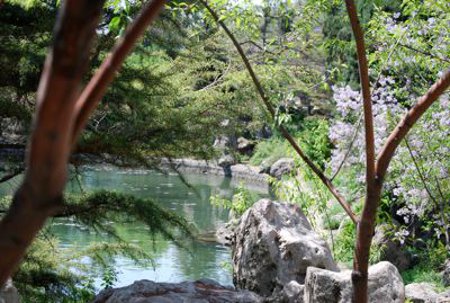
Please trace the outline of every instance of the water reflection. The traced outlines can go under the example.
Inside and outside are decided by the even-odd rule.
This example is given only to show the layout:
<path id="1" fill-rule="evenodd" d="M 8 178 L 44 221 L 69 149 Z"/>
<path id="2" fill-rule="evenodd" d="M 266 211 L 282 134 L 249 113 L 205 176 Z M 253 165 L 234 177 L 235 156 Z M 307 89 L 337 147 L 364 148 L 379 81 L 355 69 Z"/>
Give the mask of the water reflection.
<path id="1" fill-rule="evenodd" d="M 186 179 L 194 188 L 187 187 L 176 174 L 162 174 L 161 172 L 145 170 L 119 169 L 113 167 L 87 166 L 80 169 L 81 175 L 79 181 L 71 180 L 65 189 L 69 192 L 80 192 L 80 185 L 86 192 L 101 189 L 113 190 L 135 195 L 139 197 L 152 199 L 161 205 L 176 212 L 195 224 L 202 231 L 214 230 L 217 226 L 227 221 L 228 217 L 228 212 L 222 208 L 213 206 L 209 202 L 209 196 L 219 194 L 223 197 L 231 197 L 235 186 L 228 178 L 206 175 L 185 175 Z M 178 282 L 203 278 L 212 278 L 225 285 L 232 285 L 231 273 L 222 265 L 230 262 L 230 252 L 227 248 L 217 244 L 196 242 L 189 245 L 188 250 L 178 247 L 172 243 L 158 238 L 152 239 L 147 232 L 146 227 L 135 222 L 130 222 L 126 224 L 119 224 L 111 222 L 116 228 L 122 238 L 132 243 L 139 245 L 154 256 L 154 268 L 136 265 L 133 260 L 123 257 L 116 257 L 111 261 L 119 273 L 117 282 L 114 286 L 124 286 L 140 279 L 148 279 L 163 282 Z M 51 220 L 52 232 L 60 239 L 60 245 L 62 249 L 81 250 L 93 243 L 104 241 L 114 241 L 106 235 L 91 232 L 69 218 Z M 13 183 L 0 185 L 0 195 L 11 194 L 17 181 Z M 267 190 L 259 189 L 258 194 L 262 196 L 267 195 Z M 96 285 L 101 285 L 98 278 Z"/>

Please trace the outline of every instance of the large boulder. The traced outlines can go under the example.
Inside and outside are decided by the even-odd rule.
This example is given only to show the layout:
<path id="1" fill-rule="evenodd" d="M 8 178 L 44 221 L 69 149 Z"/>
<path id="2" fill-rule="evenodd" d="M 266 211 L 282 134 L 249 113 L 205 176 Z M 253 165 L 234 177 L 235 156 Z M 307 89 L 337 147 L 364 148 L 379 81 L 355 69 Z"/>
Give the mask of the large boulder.
<path id="1" fill-rule="evenodd" d="M 405 290 L 406 297 L 410 302 L 415 303 L 433 303 L 437 302 L 438 297 L 438 293 L 437 293 L 432 285 L 428 283 L 414 283 L 406 285 Z"/>
<path id="2" fill-rule="evenodd" d="M 284 287 L 293 281 L 303 285 L 306 275 L 307 267 L 312 266 L 332 270 L 338 270 L 326 242 L 315 233 L 299 207 L 295 205 L 276 202 L 266 199 L 261 199 L 243 214 L 235 231 L 235 237 L 233 243 L 233 260 L 234 284 L 240 289 L 248 289 L 266 297 L 275 296 L 282 292 Z M 293 287 L 291 292 L 297 292 Z"/>
<path id="3" fill-rule="evenodd" d="M 0 289 L 0 303 L 20 303 L 19 296 L 17 289 L 14 286 L 11 279 L 8 279 L 5 285 L 1 288 Z"/>
<path id="4" fill-rule="evenodd" d="M 283 175 L 291 173 L 294 169 L 295 167 L 295 163 L 293 159 L 289 158 L 282 158 L 278 160 L 270 167 L 270 173 L 269 171 L 270 176 L 274 177 L 275 178 L 280 179 Z"/>
<path id="5" fill-rule="evenodd" d="M 94 299 L 93 303 L 172 303 L 185 303 L 189 302 L 196 303 L 253 303 L 262 302 L 262 299 L 257 295 L 248 291 L 237 291 L 232 288 L 223 286 L 212 280 L 204 279 L 193 282 L 171 283 L 158 283 L 147 280 L 136 281 L 132 285 L 120 288 L 112 288 L 104 290 Z"/>
<path id="6" fill-rule="evenodd" d="M 335 272 L 318 268 L 309 267 L 306 278 L 304 293 L 304 303 L 351 303 L 352 293 L 351 270 L 339 272 Z M 369 268 L 369 302 L 403 303 L 405 300 L 405 291 L 402 279 L 396 267 L 388 262 L 381 262 Z"/>

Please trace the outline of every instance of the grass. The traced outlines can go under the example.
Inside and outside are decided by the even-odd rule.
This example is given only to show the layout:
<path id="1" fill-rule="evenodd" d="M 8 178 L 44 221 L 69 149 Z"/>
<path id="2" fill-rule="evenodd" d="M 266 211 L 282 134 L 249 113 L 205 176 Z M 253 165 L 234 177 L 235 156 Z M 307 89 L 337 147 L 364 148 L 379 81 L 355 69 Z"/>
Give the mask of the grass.
<path id="1" fill-rule="evenodd" d="M 439 272 L 425 264 L 421 263 L 410 269 L 403 271 L 401 274 L 405 285 L 413 283 L 419 283 L 424 282 L 432 284 L 435 287 L 436 291 L 440 292 L 444 291 L 446 287 L 444 286 L 441 274 Z"/>

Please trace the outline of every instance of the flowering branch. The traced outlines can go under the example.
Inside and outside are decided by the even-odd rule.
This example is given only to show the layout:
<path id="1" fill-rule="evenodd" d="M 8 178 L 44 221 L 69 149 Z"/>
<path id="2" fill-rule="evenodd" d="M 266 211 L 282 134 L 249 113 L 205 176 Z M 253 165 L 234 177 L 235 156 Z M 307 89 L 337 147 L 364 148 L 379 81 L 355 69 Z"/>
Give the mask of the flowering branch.
<path id="1" fill-rule="evenodd" d="M 376 166 L 377 177 L 381 180 L 385 177 L 390 161 L 391 161 L 396 149 L 400 143 L 406 136 L 412 127 L 424 113 L 450 85 L 450 70 L 447 70 L 441 78 L 430 88 L 426 94 L 422 96 L 414 106 L 409 110 L 390 135 L 386 141 L 384 146 L 378 154 Z"/>
<path id="2" fill-rule="evenodd" d="M 363 32 L 358 17 L 356 7 L 353 0 L 346 0 L 346 5 L 352 28 L 355 37 L 357 50 L 361 85 L 363 97 L 363 103 L 365 123 L 366 159 L 366 196 L 360 222 L 358 223 L 353 272 L 352 275 L 353 289 L 353 302 L 359 302 L 364 303 L 368 302 L 368 268 L 370 248 L 375 226 L 376 212 L 381 199 L 383 181 L 389 165 L 399 144 L 405 137 L 411 128 L 436 99 L 443 93 L 450 84 L 450 71 L 447 71 L 441 79 L 435 84 L 430 89 L 408 113 L 397 126 L 388 138 L 384 146 L 377 157 L 378 161 L 375 161 L 375 151 L 373 121 L 370 86 L 367 62 L 365 54 L 365 49 Z"/>

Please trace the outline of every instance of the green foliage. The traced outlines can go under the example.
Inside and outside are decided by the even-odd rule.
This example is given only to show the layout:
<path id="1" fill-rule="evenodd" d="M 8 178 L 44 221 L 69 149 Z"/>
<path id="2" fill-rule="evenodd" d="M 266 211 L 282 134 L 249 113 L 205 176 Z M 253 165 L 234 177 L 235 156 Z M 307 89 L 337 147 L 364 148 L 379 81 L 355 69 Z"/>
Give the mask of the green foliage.
<path id="1" fill-rule="evenodd" d="M 112 218 L 120 222 L 131 222 L 137 220 L 147 225 L 150 234 L 154 236 L 159 233 L 166 238 L 175 241 L 175 243 L 180 243 L 174 233 L 175 231 L 179 231 L 182 238 L 190 237 L 192 233 L 191 227 L 187 221 L 174 213 L 166 210 L 154 202 L 148 199 L 142 199 L 129 195 L 119 193 L 104 191 L 99 191 L 82 196 L 67 196 L 65 209 L 63 213 L 64 216 L 74 215 L 78 221 L 85 225 L 98 231 L 102 231 L 107 232 L 113 235 L 117 235 L 114 228 L 104 223 Z M 97 211 L 92 212 L 93 208 Z"/>
<path id="2" fill-rule="evenodd" d="M 404 284 L 427 282 L 425 283 L 430 283 L 435 287 L 436 291 L 444 291 L 445 289 L 440 272 L 433 268 L 428 266 L 428 264 L 424 263 L 420 263 L 412 268 L 404 271 L 401 273 L 403 280 Z"/>
<path id="3" fill-rule="evenodd" d="M 328 161 L 331 155 L 331 144 L 328 136 L 329 132 L 329 122 L 325 119 L 315 118 L 304 119 L 301 125 L 301 131 L 297 137 L 300 144 L 302 148 L 308 157 L 317 165 L 323 169 L 325 168 L 325 165 Z"/>
<path id="4" fill-rule="evenodd" d="M 213 205 L 220 206 L 230 210 L 234 216 L 239 217 L 248 209 L 255 203 L 258 197 L 253 193 L 248 190 L 242 183 L 237 187 L 236 191 L 231 199 L 226 199 L 221 197 L 217 195 L 210 198 Z"/>
<path id="5" fill-rule="evenodd" d="M 18 288 L 25 302 L 86 302 L 92 299 L 94 292 L 92 276 L 101 276 L 105 287 L 110 287 L 114 284 L 116 277 L 115 269 L 111 267 L 111 259 L 117 255 L 124 255 L 140 264 L 151 265 L 152 255 L 138 245 L 124 242 L 120 236 L 120 231 L 108 224 L 112 219 L 116 222 L 128 223 L 138 221 L 147 225 L 149 236 L 155 240 L 158 235 L 174 241 L 177 245 L 184 245 L 185 240 L 192 237 L 192 227 L 187 221 L 147 199 L 141 199 L 128 195 L 104 191 L 100 191 L 83 195 L 69 195 L 65 197 L 65 206 L 59 216 L 72 217 L 75 221 L 97 233 L 106 233 L 110 236 L 105 241 L 94 243 L 85 248 L 74 251 L 62 251 L 58 249 L 58 241 L 52 234 L 50 228 L 43 231 L 26 254 L 24 261 L 14 277 L 15 284 Z M 2 197 L 0 201 L 0 209 L 6 209 L 11 202 L 11 197 Z M 89 263 L 81 262 L 81 259 L 86 257 L 90 259 Z"/>
<path id="6" fill-rule="evenodd" d="M 110 288 L 112 288 L 117 281 L 117 271 L 113 268 L 115 267 L 108 266 L 107 270 L 104 273 L 102 277 L 102 282 L 101 287 L 105 289 Z"/>
<path id="7" fill-rule="evenodd" d="M 32 303 L 39 302 L 62 302 L 60 303 L 85 302 L 91 300 L 94 294 L 94 288 L 91 280 L 85 275 L 86 271 L 79 263 L 72 260 L 68 260 L 66 256 L 57 252 L 57 239 L 48 234 L 48 231 L 43 231 L 28 251 L 19 269 L 13 278 L 15 285 L 18 289 L 23 301 Z M 76 267 L 78 272 L 73 271 Z"/>
<path id="8" fill-rule="evenodd" d="M 283 139 L 277 137 L 273 137 L 269 139 L 258 143 L 250 160 L 251 165 L 260 165 L 262 164 L 268 166 L 268 167 L 281 158 L 288 156 L 289 152 L 288 153 L 289 148 Z"/>
<path id="9" fill-rule="evenodd" d="M 297 131 L 293 134 L 295 138 L 309 158 L 322 168 L 327 162 L 331 153 L 331 144 L 328 137 L 328 133 L 329 133 L 327 120 L 319 117 L 308 117 L 301 120 L 298 125 L 290 125 L 290 129 L 296 127 Z M 296 155 L 289 143 L 277 133 L 269 139 L 258 143 L 250 160 L 250 163 L 254 165 L 263 165 L 268 167 L 281 158 L 286 157 L 295 157 Z"/>

